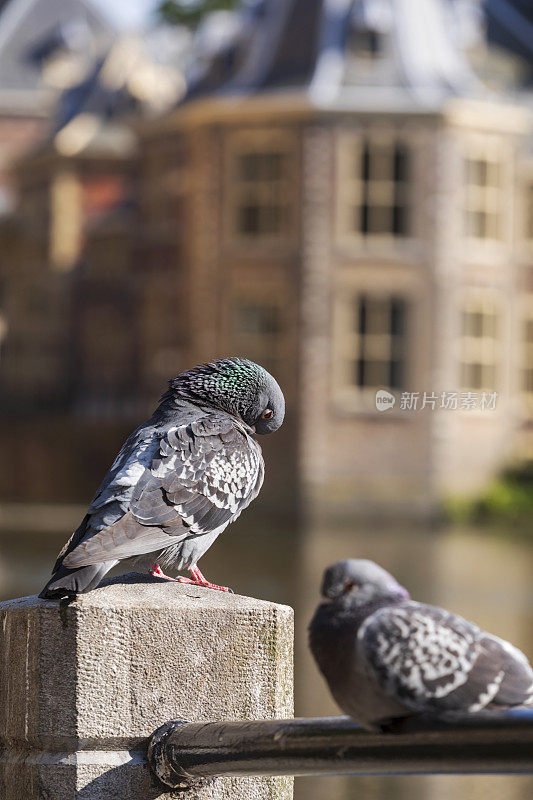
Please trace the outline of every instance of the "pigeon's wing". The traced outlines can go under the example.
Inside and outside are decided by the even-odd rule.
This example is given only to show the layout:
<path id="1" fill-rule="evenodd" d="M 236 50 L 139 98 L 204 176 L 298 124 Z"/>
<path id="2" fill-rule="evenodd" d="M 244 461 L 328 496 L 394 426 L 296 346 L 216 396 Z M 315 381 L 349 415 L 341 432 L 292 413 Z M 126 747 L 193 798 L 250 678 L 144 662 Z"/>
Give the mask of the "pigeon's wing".
<path id="1" fill-rule="evenodd" d="M 177 514 L 192 534 L 209 533 L 232 522 L 258 496 L 264 477 L 264 465 L 260 447 L 243 426 L 227 415 L 213 413 L 185 426 L 170 429 L 165 438 L 161 440 L 159 456 L 154 459 L 149 474 L 145 473 L 135 490 L 130 508 L 137 519 L 145 524 L 162 524 L 172 527 Z"/>
<path id="2" fill-rule="evenodd" d="M 368 618 L 358 632 L 358 652 L 387 694 L 407 707 L 418 712 L 433 712 L 453 710 L 477 711 L 491 704 L 514 705 L 526 702 L 532 689 L 533 673 L 525 657 L 513 647 L 484 632 L 466 620 L 442 609 L 415 603 L 408 603 L 401 606 L 386 608 L 375 613 Z"/>
<path id="3" fill-rule="evenodd" d="M 52 572 L 56 572 L 64 562 L 65 558 L 77 548 L 79 544 L 90 539 L 100 531 L 118 522 L 127 513 L 134 488 L 145 469 L 151 463 L 155 450 L 158 446 L 158 437 L 154 426 L 148 422 L 136 429 L 126 440 L 92 500 L 87 513 L 80 525 L 64 546 L 58 556 Z"/>
<path id="4" fill-rule="evenodd" d="M 255 441 L 239 423 L 225 414 L 212 413 L 185 425 L 170 428 L 160 441 L 158 450 L 149 467 L 144 470 L 133 491 L 128 513 L 115 523 L 83 542 L 63 560 L 67 567 L 77 567 L 117 558 L 124 558 L 162 549 L 189 535 L 200 535 L 223 529 L 241 513 L 257 495 L 262 485 L 264 471 L 261 450 Z"/>
<path id="5" fill-rule="evenodd" d="M 509 643 L 489 634 L 485 634 L 480 641 L 482 652 L 479 663 L 487 661 L 493 665 L 499 663 L 500 667 L 498 675 L 498 688 L 492 699 L 484 705 L 499 706 L 513 706 L 532 703 L 533 699 L 533 670 L 527 658 L 520 650 Z"/>

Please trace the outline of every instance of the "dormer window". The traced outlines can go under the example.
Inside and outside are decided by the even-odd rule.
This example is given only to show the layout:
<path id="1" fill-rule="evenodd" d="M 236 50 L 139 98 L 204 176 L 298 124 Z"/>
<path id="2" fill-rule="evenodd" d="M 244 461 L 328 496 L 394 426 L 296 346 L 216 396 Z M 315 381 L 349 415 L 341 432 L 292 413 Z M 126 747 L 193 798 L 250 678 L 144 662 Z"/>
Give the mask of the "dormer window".
<path id="1" fill-rule="evenodd" d="M 353 27 L 348 34 L 346 50 L 348 56 L 353 58 L 371 60 L 375 59 L 381 54 L 383 47 L 383 35 L 378 31 L 371 28 L 361 28 Z"/>
<path id="2" fill-rule="evenodd" d="M 385 0 L 359 0 L 354 5 L 352 12 L 347 20 L 345 46 L 346 73 L 345 78 L 348 83 L 357 83 L 368 80 L 379 80 L 379 75 L 385 77 L 391 49 L 391 34 L 394 27 L 394 21 L 390 3 Z"/>

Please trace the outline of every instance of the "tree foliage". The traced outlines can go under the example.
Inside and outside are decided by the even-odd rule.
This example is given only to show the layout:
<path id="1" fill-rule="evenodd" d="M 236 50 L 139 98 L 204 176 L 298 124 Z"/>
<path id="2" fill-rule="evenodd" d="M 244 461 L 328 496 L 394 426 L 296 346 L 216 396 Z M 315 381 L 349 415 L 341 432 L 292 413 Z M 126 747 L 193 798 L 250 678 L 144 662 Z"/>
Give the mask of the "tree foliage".
<path id="1" fill-rule="evenodd" d="M 197 26 L 204 16 L 212 12 L 220 10 L 232 10 L 237 4 L 238 0 L 161 0 L 159 7 L 159 14 L 165 21 L 171 24 L 178 24 L 193 28 Z"/>

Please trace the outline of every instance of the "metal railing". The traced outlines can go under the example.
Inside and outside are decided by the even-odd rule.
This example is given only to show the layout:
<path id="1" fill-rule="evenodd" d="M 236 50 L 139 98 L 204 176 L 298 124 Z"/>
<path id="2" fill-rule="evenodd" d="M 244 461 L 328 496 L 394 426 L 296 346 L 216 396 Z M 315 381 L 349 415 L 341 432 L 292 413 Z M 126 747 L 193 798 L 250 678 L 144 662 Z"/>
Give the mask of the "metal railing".
<path id="1" fill-rule="evenodd" d="M 166 787 L 185 788 L 199 779 L 220 776 L 247 776 L 354 774 L 378 775 L 487 773 L 500 774 L 533 774 L 533 709 L 517 709 L 504 712 L 481 712 L 474 714 L 449 714 L 438 719 L 421 717 L 399 721 L 382 733 L 371 733 L 359 727 L 347 716 L 303 719 L 195 723 L 179 720 L 166 723 L 151 736 L 148 751 L 148 761 L 153 772 Z"/>

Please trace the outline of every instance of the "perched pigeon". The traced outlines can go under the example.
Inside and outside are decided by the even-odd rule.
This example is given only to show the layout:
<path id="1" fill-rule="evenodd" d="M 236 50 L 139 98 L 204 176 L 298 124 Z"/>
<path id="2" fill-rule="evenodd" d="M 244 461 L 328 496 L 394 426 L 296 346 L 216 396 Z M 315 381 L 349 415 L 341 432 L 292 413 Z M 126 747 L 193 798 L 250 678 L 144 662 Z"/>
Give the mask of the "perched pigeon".
<path id="1" fill-rule="evenodd" d="M 524 654 L 509 643 L 485 632 L 472 623 L 443 609 L 411 601 L 408 592 L 386 571 L 371 561 L 352 559 L 338 562 L 325 570 L 321 591 L 326 601 L 319 606 L 310 624 L 310 647 L 336 701 L 344 711 L 365 727 L 372 729 L 399 717 L 455 711 L 470 712 L 529 704 L 533 703 L 533 671 Z"/>
<path id="2" fill-rule="evenodd" d="M 172 379 L 153 416 L 128 438 L 92 501 L 84 520 L 59 555 L 51 579 L 39 595 L 44 598 L 62 597 L 92 590 L 107 572 L 122 559 L 149 553 L 162 564 L 190 570 L 192 578 L 178 578 L 183 582 L 227 590 L 207 581 L 195 565 L 219 535 L 259 493 L 264 478 L 264 464 L 260 447 L 252 435 L 274 432 L 282 425 L 285 407 L 284 397 L 278 384 L 266 370 L 247 359 L 229 358 L 199 366 Z M 166 578 L 158 563 L 152 563 L 152 574 Z"/>

